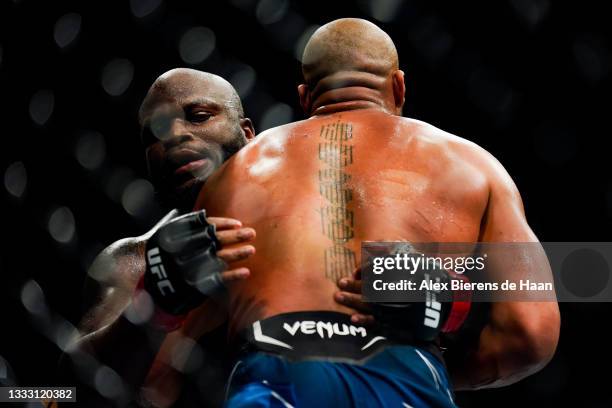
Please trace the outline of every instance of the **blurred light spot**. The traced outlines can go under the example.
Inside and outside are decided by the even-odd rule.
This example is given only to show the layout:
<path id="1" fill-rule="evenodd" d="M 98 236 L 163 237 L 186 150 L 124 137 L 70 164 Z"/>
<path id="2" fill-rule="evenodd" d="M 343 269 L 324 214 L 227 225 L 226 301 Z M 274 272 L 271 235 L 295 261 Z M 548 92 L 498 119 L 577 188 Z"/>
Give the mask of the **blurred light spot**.
<path id="1" fill-rule="evenodd" d="M 0 379 L 4 379 L 8 378 L 8 364 L 5 359 L 1 356 L 0 357 Z"/>
<path id="2" fill-rule="evenodd" d="M 260 0 L 256 8 L 256 16 L 260 24 L 266 25 L 275 23 L 281 20 L 286 14 L 288 10 L 289 6 L 289 2 L 286 0 Z"/>
<path id="3" fill-rule="evenodd" d="M 238 71 L 232 75 L 229 82 L 233 85 L 241 99 L 245 99 L 249 95 L 255 84 L 256 78 L 256 72 L 250 65 L 246 65 Z"/>
<path id="4" fill-rule="evenodd" d="M 149 126 L 151 131 L 156 138 L 162 141 L 166 140 L 169 136 L 170 128 L 170 123 L 167 118 L 167 111 L 168 107 L 164 104 L 158 104 L 153 110 L 151 116 L 152 118 Z M 185 119 L 185 112 L 181 111 L 180 112 L 176 112 L 176 116 L 181 119 Z"/>
<path id="5" fill-rule="evenodd" d="M 202 366 L 203 360 L 203 353 L 200 347 L 192 338 L 187 337 L 183 337 L 178 341 L 176 342 L 172 350 L 171 359 L 171 363 L 174 368 L 181 372 L 187 373 L 194 372 Z"/>
<path id="6" fill-rule="evenodd" d="M 511 0 L 510 3 L 521 20 L 531 28 L 535 28 L 545 17 L 548 13 L 550 6 L 549 0 Z"/>
<path id="7" fill-rule="evenodd" d="M 101 366 L 96 372 L 94 382 L 96 389 L 101 395 L 109 399 L 114 399 L 120 396 L 123 392 L 123 384 L 121 379 L 116 372 L 107 366 Z"/>
<path id="8" fill-rule="evenodd" d="M 85 383 L 91 384 L 94 380 L 95 374 L 100 365 L 92 355 L 88 352 L 77 349 L 71 350 L 70 357 L 71 360 L 76 373 L 83 381 Z"/>
<path id="9" fill-rule="evenodd" d="M 98 254 L 99 254 L 103 251 L 105 247 L 101 243 L 97 242 L 92 244 L 88 246 L 83 250 L 80 251 L 80 264 L 83 269 L 88 271 L 93 279 L 96 276 L 92 276 L 94 272 L 90 272 L 92 265 Z"/>
<path id="10" fill-rule="evenodd" d="M 539 157 L 552 166 L 559 166 L 563 165 L 575 157 L 577 145 L 577 141 L 574 135 L 563 124 L 552 122 L 548 122 L 541 125 L 535 130 L 534 143 L 535 150 Z"/>
<path id="11" fill-rule="evenodd" d="M 103 70 L 102 77 L 102 86 L 107 93 L 112 96 L 118 96 L 124 93 L 130 85 L 133 79 L 134 67 L 130 61 L 126 59 L 115 59 L 106 64 Z"/>
<path id="12" fill-rule="evenodd" d="M 132 181 L 134 176 L 134 172 L 130 169 L 125 167 L 120 167 L 112 170 L 112 172 L 109 178 L 106 183 L 105 189 L 106 193 L 112 200 L 116 202 L 120 202 L 122 197 L 123 192 L 126 186 Z"/>
<path id="13" fill-rule="evenodd" d="M 32 314 L 40 316 L 45 315 L 48 311 L 43 290 L 37 282 L 33 280 L 29 280 L 23 285 L 21 292 L 21 300 L 25 308 Z"/>
<path id="14" fill-rule="evenodd" d="M 69 13 L 59 18 L 55 24 L 54 33 L 54 38 L 56 43 L 60 48 L 64 48 L 71 44 L 77 37 L 80 31 L 82 18 L 79 14 L 73 13 Z"/>
<path id="15" fill-rule="evenodd" d="M 308 41 L 312 35 L 320 26 L 316 25 L 311 25 L 304 30 L 300 36 L 296 44 L 294 51 L 294 55 L 297 60 L 301 62 L 303 54 L 304 49 Z"/>
<path id="16" fill-rule="evenodd" d="M 78 330 L 68 321 L 64 319 L 60 319 L 58 323 L 55 328 L 55 342 L 60 349 L 65 352 L 69 352 L 76 344 L 79 334 Z"/>
<path id="17" fill-rule="evenodd" d="M 17 385 L 15 373 L 8 360 L 0 355 L 0 386 L 13 386 Z"/>
<path id="18" fill-rule="evenodd" d="M 76 144 L 75 149 L 75 155 L 80 165 L 86 169 L 93 170 L 99 167 L 104 160 L 106 153 L 106 147 L 104 138 L 101 134 L 91 131 L 81 135 Z"/>
<path id="19" fill-rule="evenodd" d="M 138 18 L 142 18 L 145 17 L 153 12 L 162 4 L 162 0 L 130 0 L 130 8 L 133 15 Z"/>
<path id="20" fill-rule="evenodd" d="M 103 283 L 111 277 L 112 272 L 117 270 L 120 259 L 112 255 L 112 251 L 110 252 L 101 253 L 99 251 L 92 255 L 94 259 L 88 270 L 88 274 L 91 278 Z M 106 295 L 110 295 L 116 290 L 111 287 L 104 291 Z M 100 257 L 96 257 L 99 253 Z M 101 251 L 105 249 L 102 247 Z"/>
<path id="21" fill-rule="evenodd" d="M 286 124 L 292 121 L 293 117 L 293 112 L 290 106 L 286 104 L 282 103 L 276 103 L 266 110 L 262 117 L 260 121 L 260 127 L 262 131 L 273 127 L 281 125 Z"/>
<path id="22" fill-rule="evenodd" d="M 264 26 L 271 34 L 270 38 L 278 49 L 291 53 L 293 53 L 296 45 L 305 28 L 310 24 L 299 14 L 289 10 L 285 16 L 280 21 L 273 25 Z"/>
<path id="23" fill-rule="evenodd" d="M 48 121 L 52 114 L 54 107 L 54 93 L 50 90 L 40 90 L 33 95 L 30 101 L 29 107 L 29 111 L 31 119 L 37 124 L 42 126 Z"/>
<path id="24" fill-rule="evenodd" d="M 589 38 L 585 37 L 574 40 L 573 47 L 573 52 L 578 66 L 583 76 L 583 77 L 594 84 L 600 81 L 605 77 L 609 70 L 609 59 L 606 48 L 602 41 L 596 38 Z"/>
<path id="25" fill-rule="evenodd" d="M 152 185 L 148 180 L 142 179 L 138 179 L 131 181 L 124 190 L 122 196 L 121 201 L 124 208 L 130 215 L 140 217 L 145 216 L 149 211 L 154 198 L 154 189 Z"/>
<path id="26" fill-rule="evenodd" d="M 214 49 L 216 40 L 214 32 L 206 27 L 194 27 L 187 31 L 180 40 L 179 45 L 179 52 L 182 59 L 186 63 L 194 65 L 202 62 L 211 55 Z"/>
<path id="27" fill-rule="evenodd" d="M 63 243 L 67 243 L 71 241 L 75 234 L 75 219 L 70 209 L 66 207 L 59 207 L 51 215 L 48 222 L 48 229 L 51 236 L 58 242 Z"/>
<path id="28" fill-rule="evenodd" d="M 154 304 L 149 294 L 143 290 L 141 290 L 134 296 L 132 301 L 125 310 L 124 315 L 132 324 L 139 325 L 143 324 L 149 321 L 153 315 L 154 309 Z"/>
<path id="29" fill-rule="evenodd" d="M 404 0 L 369 0 L 368 5 L 368 10 L 371 16 L 377 20 L 383 22 L 389 22 L 393 20 L 396 16 Z"/>
<path id="30" fill-rule="evenodd" d="M 5 357 L 0 356 L 0 380 L 8 379 L 9 367 L 8 362 L 3 358 Z M 1 383 L 0 384 L 5 385 L 3 380 Z"/>
<path id="31" fill-rule="evenodd" d="M 12 195 L 17 198 L 21 198 L 26 190 L 27 184 L 27 172 L 25 167 L 22 162 L 14 162 L 6 169 L 4 177 L 4 184 L 7 191 Z"/>

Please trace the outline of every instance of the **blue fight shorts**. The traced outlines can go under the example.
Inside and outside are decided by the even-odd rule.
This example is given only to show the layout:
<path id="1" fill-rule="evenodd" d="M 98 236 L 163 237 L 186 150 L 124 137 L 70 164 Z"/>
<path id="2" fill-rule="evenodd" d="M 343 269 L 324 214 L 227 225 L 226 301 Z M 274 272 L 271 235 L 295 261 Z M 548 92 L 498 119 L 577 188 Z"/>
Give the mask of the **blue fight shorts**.
<path id="1" fill-rule="evenodd" d="M 310 408 L 379 407 L 456 407 L 446 369 L 440 359 L 426 348 L 396 344 L 370 328 L 351 323 L 349 315 L 333 312 L 298 312 L 279 315 L 254 323 L 246 335 L 248 350 L 236 363 L 228 387 L 227 407 L 306 407 Z"/>

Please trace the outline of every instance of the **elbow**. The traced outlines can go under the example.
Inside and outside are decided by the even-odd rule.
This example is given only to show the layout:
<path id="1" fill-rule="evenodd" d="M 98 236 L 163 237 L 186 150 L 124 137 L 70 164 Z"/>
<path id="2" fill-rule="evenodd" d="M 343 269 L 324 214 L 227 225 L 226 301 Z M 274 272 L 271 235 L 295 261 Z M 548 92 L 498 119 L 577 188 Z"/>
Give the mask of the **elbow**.
<path id="1" fill-rule="evenodd" d="M 473 357 L 476 369 L 470 376 L 468 388 L 472 389 L 501 387 L 513 384 L 535 373 L 545 367 L 554 356 L 559 339 L 560 321 L 558 306 L 555 302 L 502 302 L 494 304 L 491 319 L 480 335 L 479 345 Z"/>
<path id="2" fill-rule="evenodd" d="M 519 356 L 519 360 L 523 363 L 525 370 L 528 375 L 537 372 L 546 366 L 554 356 L 558 344 L 560 328 L 560 316 L 558 307 L 556 303 L 539 303 L 537 306 L 537 312 L 528 314 L 517 324 L 515 332 L 516 345 L 515 352 Z"/>

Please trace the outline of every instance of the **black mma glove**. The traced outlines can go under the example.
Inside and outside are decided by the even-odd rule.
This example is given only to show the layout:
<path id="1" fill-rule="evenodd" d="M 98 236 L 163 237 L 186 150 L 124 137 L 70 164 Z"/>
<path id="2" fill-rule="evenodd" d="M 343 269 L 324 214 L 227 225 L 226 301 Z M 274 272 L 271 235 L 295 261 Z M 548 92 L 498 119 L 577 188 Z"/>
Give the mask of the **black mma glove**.
<path id="1" fill-rule="evenodd" d="M 215 234 L 215 226 L 207 222 L 205 210 L 201 210 L 177 217 L 161 227 L 148 241 L 146 245 L 146 269 L 143 281 L 144 288 L 151 297 L 156 307 L 173 316 L 181 316 L 203 303 L 207 298 L 225 288 L 221 278 L 221 273 L 227 268 L 227 264 L 216 255 L 221 246 Z"/>
<path id="2" fill-rule="evenodd" d="M 372 313 L 376 321 L 390 336 L 400 340 L 407 341 L 428 342 L 433 340 L 441 333 L 450 333 L 458 330 L 466 319 L 470 309 L 471 291 L 451 291 L 451 280 L 458 279 L 469 281 L 464 275 L 454 275 L 443 269 L 421 270 L 415 272 L 411 279 L 419 285 L 422 280 L 430 280 L 434 282 L 448 283 L 449 289 L 440 291 L 429 290 L 425 291 L 425 299 L 421 302 L 371 303 Z"/>

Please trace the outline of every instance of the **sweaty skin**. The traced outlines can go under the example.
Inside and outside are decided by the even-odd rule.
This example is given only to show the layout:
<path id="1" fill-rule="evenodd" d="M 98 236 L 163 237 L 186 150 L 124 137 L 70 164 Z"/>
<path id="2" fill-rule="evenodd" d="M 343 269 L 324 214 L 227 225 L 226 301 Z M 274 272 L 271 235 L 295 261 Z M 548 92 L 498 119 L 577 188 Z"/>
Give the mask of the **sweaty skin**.
<path id="1" fill-rule="evenodd" d="M 262 134 L 260 138 L 242 151 L 208 182 L 196 206 L 219 216 L 240 217 L 244 224 L 258 230 L 258 236 L 254 242 L 257 252 L 245 265 L 252 271 L 251 280 L 233 284 L 230 293 L 230 322 L 235 332 L 256 320 L 286 312 L 312 310 L 328 310 L 350 313 L 354 311 L 333 301 L 338 278 L 350 275 L 360 260 L 360 245 L 363 240 L 403 240 L 415 242 L 472 242 L 478 240 L 482 218 L 488 202 L 489 182 L 477 164 L 485 154 L 472 144 L 421 122 L 391 115 L 381 110 L 369 108 L 314 116 L 307 120 L 278 128 Z"/>
<path id="2" fill-rule="evenodd" d="M 372 23 L 356 19 L 339 19 L 315 31 L 305 48 L 302 68 L 305 83 L 298 87 L 301 104 L 309 119 L 269 130 L 223 165 L 207 182 L 197 200 L 196 209 L 205 208 L 211 215 L 237 218 L 259 231 L 255 240 L 256 254 L 240 264 L 252 271 L 250 280 L 230 284 L 229 321 L 231 335 L 255 321 L 281 313 L 310 310 L 326 310 L 354 314 L 356 309 L 332 301 L 340 277 L 349 276 L 360 261 L 360 245 L 362 241 L 463 242 L 538 242 L 525 219 L 521 198 L 511 178 L 497 160 L 477 145 L 419 121 L 400 117 L 405 95 L 403 72 L 398 69 L 397 54 L 390 38 Z M 492 304 L 491 316 L 477 343 L 449 368 L 457 389 L 507 385 L 539 370 L 552 358 L 558 340 L 559 314 L 556 302 L 505 302 Z M 510 262 L 494 264 L 491 272 L 501 277 L 538 271 L 545 276 L 550 272 L 546 256 L 521 259 L 520 267 Z"/>

